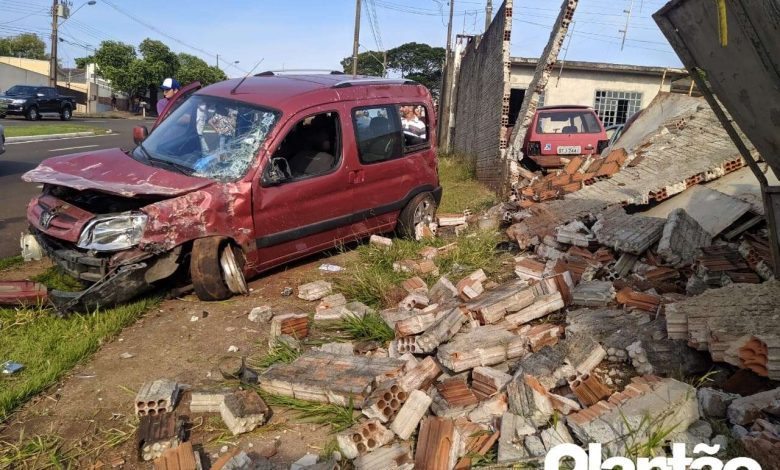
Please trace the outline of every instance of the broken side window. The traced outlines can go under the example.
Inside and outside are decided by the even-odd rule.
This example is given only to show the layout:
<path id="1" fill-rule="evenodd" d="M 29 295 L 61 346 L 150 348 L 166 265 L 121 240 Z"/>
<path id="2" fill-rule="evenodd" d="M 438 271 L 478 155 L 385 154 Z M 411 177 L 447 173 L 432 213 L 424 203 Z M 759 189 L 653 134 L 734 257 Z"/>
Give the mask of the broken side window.
<path id="1" fill-rule="evenodd" d="M 338 113 L 332 111 L 309 116 L 299 121 L 286 135 L 273 154 L 272 159 L 276 161 L 276 165 L 289 170 L 288 178 L 295 180 L 329 173 L 337 167 L 341 160 L 341 133 Z M 283 159 L 287 164 L 281 164 L 278 159 Z"/>
<path id="2" fill-rule="evenodd" d="M 355 128 L 360 161 L 365 164 L 377 163 L 398 158 L 403 154 L 400 116 L 397 107 L 393 105 L 365 107 L 353 110 L 353 124 Z"/>

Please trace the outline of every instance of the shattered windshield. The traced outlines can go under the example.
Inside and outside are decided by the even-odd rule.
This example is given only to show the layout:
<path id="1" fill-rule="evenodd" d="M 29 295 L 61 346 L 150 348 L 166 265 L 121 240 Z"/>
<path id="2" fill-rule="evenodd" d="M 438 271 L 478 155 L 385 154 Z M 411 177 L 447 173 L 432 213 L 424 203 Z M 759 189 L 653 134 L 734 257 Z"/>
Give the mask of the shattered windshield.
<path id="1" fill-rule="evenodd" d="M 202 177 L 224 182 L 238 180 L 244 176 L 253 162 L 260 147 L 278 119 L 278 112 L 237 101 L 202 95 L 193 95 L 172 112 L 132 153 L 133 157 L 147 164 L 194 176 Z"/>

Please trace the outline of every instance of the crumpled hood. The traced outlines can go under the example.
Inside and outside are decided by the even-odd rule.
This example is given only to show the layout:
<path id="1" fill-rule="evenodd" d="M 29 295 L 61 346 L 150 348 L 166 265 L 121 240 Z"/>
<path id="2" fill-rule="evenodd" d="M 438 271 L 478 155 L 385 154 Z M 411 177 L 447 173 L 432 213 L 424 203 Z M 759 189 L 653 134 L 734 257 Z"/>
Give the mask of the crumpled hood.
<path id="1" fill-rule="evenodd" d="M 51 158 L 44 161 L 36 168 L 24 174 L 21 179 L 28 182 L 54 184 L 81 190 L 95 190 L 126 197 L 132 197 L 137 195 L 178 196 L 203 188 L 214 182 L 208 179 L 193 177 L 146 165 L 131 158 L 120 149 L 116 148 L 90 152 L 86 152 Z"/>

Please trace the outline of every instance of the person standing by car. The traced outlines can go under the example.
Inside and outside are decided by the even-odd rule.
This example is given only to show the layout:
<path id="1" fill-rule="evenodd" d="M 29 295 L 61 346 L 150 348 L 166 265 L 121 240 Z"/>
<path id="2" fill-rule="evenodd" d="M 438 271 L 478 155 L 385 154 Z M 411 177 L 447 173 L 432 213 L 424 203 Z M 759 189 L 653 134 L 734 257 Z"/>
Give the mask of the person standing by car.
<path id="1" fill-rule="evenodd" d="M 175 79 L 170 77 L 165 79 L 160 87 L 163 93 L 163 98 L 157 101 L 156 108 L 158 116 L 163 112 L 169 100 L 179 91 L 180 87 L 179 82 Z"/>

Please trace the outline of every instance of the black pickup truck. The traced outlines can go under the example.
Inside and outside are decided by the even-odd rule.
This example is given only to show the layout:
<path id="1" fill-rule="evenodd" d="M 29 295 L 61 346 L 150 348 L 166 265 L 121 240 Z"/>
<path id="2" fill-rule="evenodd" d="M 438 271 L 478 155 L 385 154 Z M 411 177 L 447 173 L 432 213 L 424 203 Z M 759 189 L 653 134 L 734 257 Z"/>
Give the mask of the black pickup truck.
<path id="1" fill-rule="evenodd" d="M 0 118 L 10 115 L 19 115 L 24 116 L 29 120 L 40 120 L 44 115 L 55 114 L 62 120 L 70 120 L 75 106 L 75 101 L 73 97 L 59 95 L 56 89 L 52 87 L 21 85 L 15 85 L 8 89 L 0 97 Z"/>

